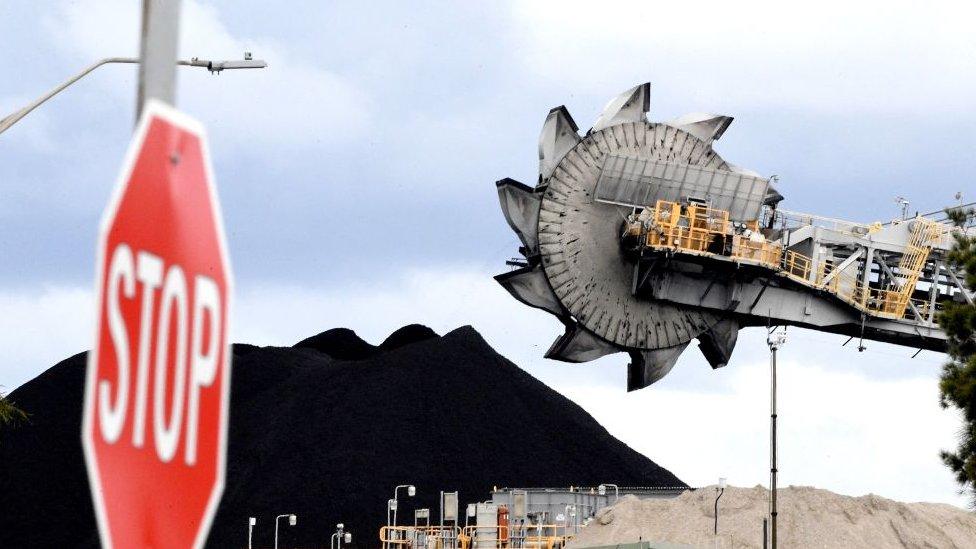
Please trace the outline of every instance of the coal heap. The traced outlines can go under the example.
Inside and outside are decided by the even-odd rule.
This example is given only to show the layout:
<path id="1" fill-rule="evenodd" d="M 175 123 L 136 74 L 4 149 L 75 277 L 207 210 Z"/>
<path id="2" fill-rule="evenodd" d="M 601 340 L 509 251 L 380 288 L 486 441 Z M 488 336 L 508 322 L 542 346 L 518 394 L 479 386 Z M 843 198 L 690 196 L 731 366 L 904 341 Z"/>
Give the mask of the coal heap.
<path id="1" fill-rule="evenodd" d="M 461 327 L 441 337 L 426 327 L 412 325 L 394 332 L 382 345 L 372 346 L 347 329 L 330 330 L 288 348 L 235 345 L 231 396 L 231 424 L 226 489 L 209 538 L 209 548 L 246 547 L 247 517 L 257 517 L 254 547 L 271 547 L 275 514 L 297 513 L 297 527 L 281 521 L 281 547 L 327 547 L 336 522 L 344 522 L 357 547 L 378 547 L 378 527 L 385 522 L 385 505 L 397 484 L 416 484 L 418 496 L 408 499 L 401 490 L 400 523 L 412 523 L 413 508 L 429 507 L 437 518 L 439 490 L 459 490 L 462 504 L 487 499 L 493 486 L 562 486 L 614 482 L 621 485 L 685 486 L 678 478 L 611 436 L 588 413 L 495 352 L 472 327 Z M 4 432 L 0 444 L 0 547 L 96 547 L 97 537 L 79 436 L 86 353 L 67 359 L 11 393 L 9 398 L 31 414 L 30 423 Z"/>

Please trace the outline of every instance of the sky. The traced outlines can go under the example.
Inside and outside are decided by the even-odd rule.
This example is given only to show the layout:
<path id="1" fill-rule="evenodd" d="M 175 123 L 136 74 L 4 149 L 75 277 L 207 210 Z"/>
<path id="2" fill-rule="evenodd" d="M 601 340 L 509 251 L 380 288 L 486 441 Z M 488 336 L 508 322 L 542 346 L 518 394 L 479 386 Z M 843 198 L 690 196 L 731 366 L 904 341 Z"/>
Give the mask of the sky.
<path id="1" fill-rule="evenodd" d="M 200 69 L 180 69 L 177 104 L 207 127 L 236 282 L 234 341 L 284 346 L 331 327 L 348 326 L 374 344 L 406 322 L 425 323 L 441 333 L 470 323 L 500 352 L 586 409 L 613 434 L 693 485 L 713 484 L 720 476 L 741 487 L 768 482 L 768 355 L 762 330 L 744 330 L 730 365 L 714 372 L 692 345 L 669 376 L 642 392 L 625 393 L 625 354 L 575 366 L 541 358 L 562 328 L 554 317 L 515 302 L 492 280 L 519 246 L 499 211 L 494 182 L 507 176 L 531 184 L 537 177 L 537 139 L 548 109 L 565 104 L 584 131 L 611 97 L 643 81 L 652 81 L 651 121 L 704 111 L 736 117 L 715 148 L 728 161 L 778 178 L 787 209 L 868 222 L 898 216 L 898 194 L 923 213 L 950 204 L 956 191 L 974 198 L 976 42 L 971 4 L 896 2 L 819 2 L 800 7 L 785 2 L 376 2 L 292 3 L 287 10 L 272 2 L 184 0 L 180 52 L 184 58 L 236 59 L 246 50 L 269 62 L 269 69 L 211 75 Z M 115 181 L 134 123 L 136 67 L 109 65 L 96 70 L 0 136 L 0 385 L 10 391 L 70 354 L 89 348 L 94 317 L 92 292 L 97 224 Z M 966 505 L 937 452 L 953 447 L 960 417 L 938 407 L 939 354 L 869 342 L 863 354 L 837 336 L 792 328 L 780 356 L 780 485 L 811 485 L 850 495 L 873 493 L 906 501 L 935 501 Z M 115 0 L 35 2 L 0 0 L 0 114 L 13 111 L 98 58 L 138 55 L 139 2 Z"/>

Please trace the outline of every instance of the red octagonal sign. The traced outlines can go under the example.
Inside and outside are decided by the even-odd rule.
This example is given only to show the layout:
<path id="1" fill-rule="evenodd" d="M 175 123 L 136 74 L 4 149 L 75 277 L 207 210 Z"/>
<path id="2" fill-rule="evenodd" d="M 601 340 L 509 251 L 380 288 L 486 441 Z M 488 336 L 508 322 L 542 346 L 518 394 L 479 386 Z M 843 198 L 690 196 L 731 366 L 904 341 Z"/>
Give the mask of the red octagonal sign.
<path id="1" fill-rule="evenodd" d="M 102 220 L 97 259 L 97 313 L 95 346 L 89 356 L 82 439 L 103 547 L 189 548 L 203 546 L 223 489 L 227 431 L 230 370 L 227 335 L 232 283 L 221 219 L 202 126 L 159 102 L 148 104 L 137 129 L 112 198 Z"/>

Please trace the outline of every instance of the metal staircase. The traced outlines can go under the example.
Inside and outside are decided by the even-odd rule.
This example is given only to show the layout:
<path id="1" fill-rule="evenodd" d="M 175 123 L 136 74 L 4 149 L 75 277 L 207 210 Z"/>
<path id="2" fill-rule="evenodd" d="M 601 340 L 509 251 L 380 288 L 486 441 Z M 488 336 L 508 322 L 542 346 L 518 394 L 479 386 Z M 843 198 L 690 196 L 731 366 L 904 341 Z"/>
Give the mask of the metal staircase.
<path id="1" fill-rule="evenodd" d="M 890 281 L 887 289 L 888 297 L 879 303 L 879 312 L 899 318 L 904 316 L 910 300 L 922 273 L 933 245 L 940 239 L 943 233 L 943 224 L 921 217 L 912 220 L 914 226 L 904 252 L 897 267 L 898 277 Z"/>

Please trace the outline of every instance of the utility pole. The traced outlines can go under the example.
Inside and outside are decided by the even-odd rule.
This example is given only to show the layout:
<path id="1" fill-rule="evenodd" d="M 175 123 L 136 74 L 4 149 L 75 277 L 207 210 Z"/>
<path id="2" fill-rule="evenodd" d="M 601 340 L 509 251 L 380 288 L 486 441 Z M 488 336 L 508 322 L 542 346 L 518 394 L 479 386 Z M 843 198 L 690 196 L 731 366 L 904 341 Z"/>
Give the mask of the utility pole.
<path id="1" fill-rule="evenodd" d="M 139 76 L 138 84 L 136 120 L 138 122 L 145 102 L 151 98 L 159 100 L 175 107 L 176 99 L 176 73 L 175 68 L 178 46 L 181 0 L 143 0 Z"/>
<path id="2" fill-rule="evenodd" d="M 778 472 L 777 457 L 777 406 L 776 402 L 777 390 L 777 352 L 786 342 L 785 328 L 782 332 L 774 328 L 768 331 L 767 341 L 770 351 L 771 378 L 770 387 L 771 403 L 770 426 L 770 504 L 769 508 L 770 522 L 770 549 L 777 549 L 777 476 Z"/>

